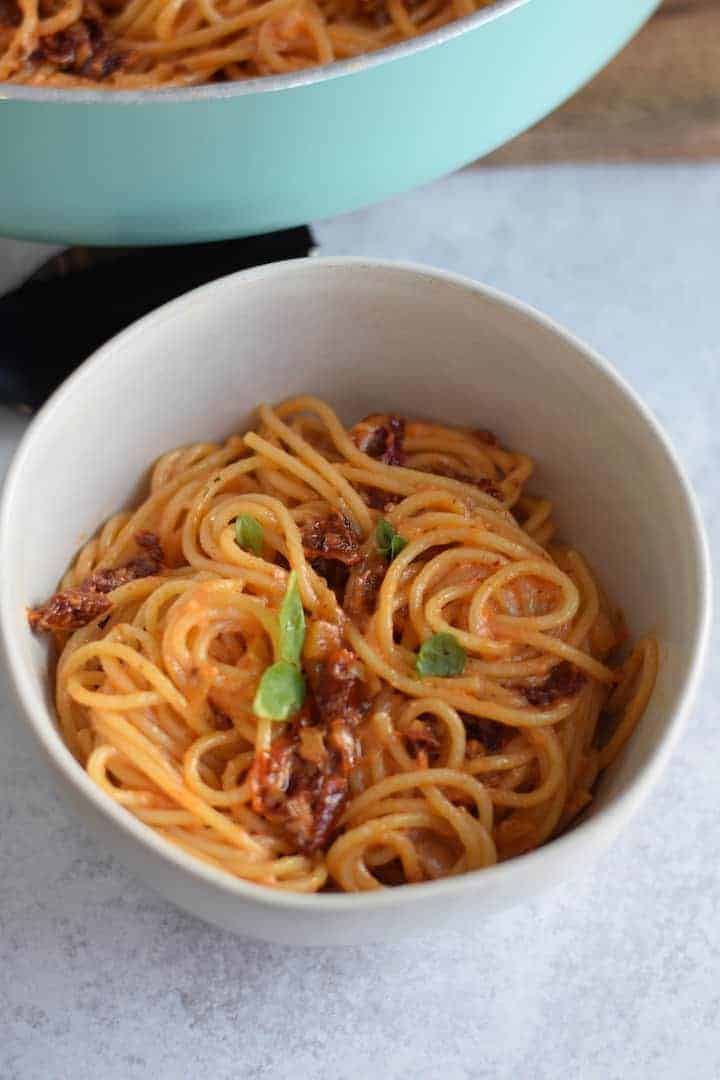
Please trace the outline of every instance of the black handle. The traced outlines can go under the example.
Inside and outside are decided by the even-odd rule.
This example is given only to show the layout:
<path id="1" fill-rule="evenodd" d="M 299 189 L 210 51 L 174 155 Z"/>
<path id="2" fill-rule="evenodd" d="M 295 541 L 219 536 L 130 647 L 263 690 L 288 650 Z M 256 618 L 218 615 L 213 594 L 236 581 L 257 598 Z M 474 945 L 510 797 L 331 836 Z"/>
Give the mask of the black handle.
<path id="1" fill-rule="evenodd" d="M 91 252 L 73 260 L 72 252 L 54 259 L 18 289 L 0 298 L 0 402 L 35 410 L 75 367 L 107 339 L 147 312 L 192 288 L 234 271 L 280 260 L 307 256 L 315 244 L 309 229 L 304 227 L 237 240 L 193 245 Z"/>

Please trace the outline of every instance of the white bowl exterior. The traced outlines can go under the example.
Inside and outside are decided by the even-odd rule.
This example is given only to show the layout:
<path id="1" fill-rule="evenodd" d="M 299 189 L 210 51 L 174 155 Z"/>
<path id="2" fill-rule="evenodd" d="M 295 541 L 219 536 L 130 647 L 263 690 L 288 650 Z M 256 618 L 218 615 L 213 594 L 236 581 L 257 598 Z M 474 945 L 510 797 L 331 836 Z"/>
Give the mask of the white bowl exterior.
<path id="1" fill-rule="evenodd" d="M 2 581 L 2 623 L 10 665 L 23 705 L 47 755 L 104 843 L 165 895 L 202 917 L 239 932 L 290 943 L 339 943 L 395 937 L 470 909 L 484 913 L 520 900 L 582 867 L 609 842 L 646 791 L 668 753 L 698 674 L 710 619 L 707 552 L 693 499 L 663 435 L 611 368 L 542 316 L 488 289 L 440 272 L 355 259 L 327 259 L 278 264 L 224 278 L 160 309 L 113 340 L 65 384 L 36 419 L 17 454 L 4 495 L 0 547 L 3 566 L 14 568 Z M 532 488 L 552 497 L 561 534 L 588 556 L 613 600 L 622 603 L 632 635 L 655 633 L 661 645 L 661 669 L 651 705 L 621 759 L 602 782 L 594 814 L 571 833 L 531 855 L 461 879 L 367 896 L 290 898 L 235 881 L 172 851 L 96 789 L 70 756 L 57 733 L 48 688 L 45 648 L 27 629 L 24 607 L 49 593 L 83 538 L 137 493 L 137 480 L 160 453 L 177 444 L 223 437 L 248 425 L 254 404 L 308 392 L 324 397 L 346 421 L 384 410 L 494 429 L 508 446 L 527 452 L 538 464 Z"/>

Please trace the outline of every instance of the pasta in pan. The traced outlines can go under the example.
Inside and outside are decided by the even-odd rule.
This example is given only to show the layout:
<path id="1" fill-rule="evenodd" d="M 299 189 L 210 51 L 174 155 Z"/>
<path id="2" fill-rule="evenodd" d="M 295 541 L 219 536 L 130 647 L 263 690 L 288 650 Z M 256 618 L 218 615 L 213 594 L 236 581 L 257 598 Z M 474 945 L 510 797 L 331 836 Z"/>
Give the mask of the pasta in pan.
<path id="1" fill-rule="evenodd" d="M 148 89 L 289 73 L 361 55 L 436 29 L 487 5 L 491 0 L 0 0 L 0 79 L 43 86 Z"/>
<path id="2" fill-rule="evenodd" d="M 53 633 L 58 649 L 54 674 L 58 717 L 68 747 L 107 794 L 172 844 L 237 877 L 282 889 L 357 891 L 424 881 L 480 869 L 531 850 L 561 833 L 590 803 L 597 778 L 624 746 L 651 697 L 658 662 L 657 645 L 650 637 L 627 648 L 622 618 L 579 553 L 555 539 L 550 501 L 525 492 L 534 467 L 529 457 L 502 447 L 492 434 L 379 413 L 347 429 L 322 400 L 301 396 L 275 407 L 260 406 L 256 428 L 219 444 L 203 443 L 172 450 L 154 465 L 148 494 L 135 510 L 115 515 L 82 550 L 52 599 L 29 613 L 32 627 Z"/>

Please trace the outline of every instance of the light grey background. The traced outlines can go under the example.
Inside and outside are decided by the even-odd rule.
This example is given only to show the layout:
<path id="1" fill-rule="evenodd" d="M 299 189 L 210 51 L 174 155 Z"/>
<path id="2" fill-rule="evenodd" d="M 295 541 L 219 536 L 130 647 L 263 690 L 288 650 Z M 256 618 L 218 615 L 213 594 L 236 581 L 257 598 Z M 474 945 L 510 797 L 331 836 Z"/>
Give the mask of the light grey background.
<path id="1" fill-rule="evenodd" d="M 657 791 L 611 852 L 581 882 L 497 917 L 394 946 L 332 951 L 289 950 L 229 937 L 170 907 L 98 850 L 53 794 L 0 681 L 0 1074 L 1 1080 L 236 1080 L 374 1080 L 491 1078 L 495 1080 L 664 1080 L 720 1078 L 720 819 L 720 685 L 712 650 L 706 678 L 686 735 Z M 562 167 L 468 172 L 375 208 L 315 226 L 321 254 L 364 253 L 434 263 L 485 280 L 547 311 L 614 360 L 666 425 L 700 494 L 715 553 L 720 544 L 716 509 L 720 486 L 720 166 Z M 0 245 L 0 289 L 43 253 Z M 24 422 L 0 410 L 0 462 L 6 463 Z"/>

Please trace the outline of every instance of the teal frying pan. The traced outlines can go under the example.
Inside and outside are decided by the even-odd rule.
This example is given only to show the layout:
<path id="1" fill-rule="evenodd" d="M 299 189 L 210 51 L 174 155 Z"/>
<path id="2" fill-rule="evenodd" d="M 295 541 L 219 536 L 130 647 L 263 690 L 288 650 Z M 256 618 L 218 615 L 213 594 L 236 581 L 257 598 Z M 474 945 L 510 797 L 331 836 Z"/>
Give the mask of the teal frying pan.
<path id="1" fill-rule="evenodd" d="M 263 232 L 356 208 L 438 177 L 492 150 L 541 118 L 582 85 L 621 48 L 657 6 L 657 0 L 501 0 L 436 32 L 364 57 L 290 75 L 161 92 L 62 91 L 0 84 L 0 235 L 64 243 L 122 245 L 202 241 Z"/>

